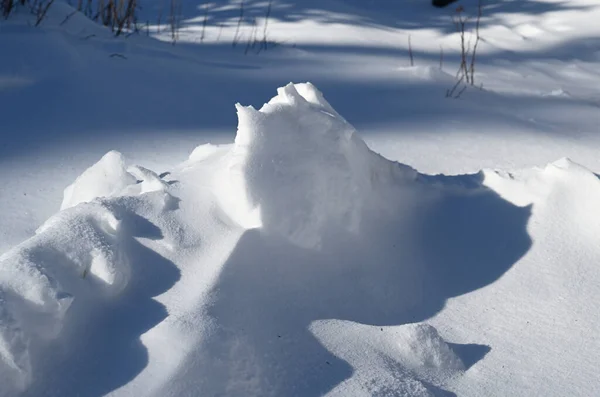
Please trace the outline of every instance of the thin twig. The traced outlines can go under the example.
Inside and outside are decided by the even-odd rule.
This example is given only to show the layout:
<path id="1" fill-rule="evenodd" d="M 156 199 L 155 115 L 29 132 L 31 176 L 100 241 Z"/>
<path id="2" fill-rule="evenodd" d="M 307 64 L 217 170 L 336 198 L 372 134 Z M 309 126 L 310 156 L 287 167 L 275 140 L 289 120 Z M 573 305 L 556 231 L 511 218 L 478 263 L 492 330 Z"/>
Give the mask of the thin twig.
<path id="1" fill-rule="evenodd" d="M 268 29 L 268 25 L 270 17 L 272 6 L 272 0 L 269 0 L 269 1 L 265 17 L 265 21 L 263 31 L 263 38 L 261 44 L 265 51 L 267 50 L 268 42 L 267 35 Z"/>
<path id="2" fill-rule="evenodd" d="M 77 9 L 66 16 L 63 21 L 59 24 L 59 26 L 63 26 L 67 21 L 79 11 Z"/>
<path id="3" fill-rule="evenodd" d="M 206 25 L 207 27 L 208 13 L 209 3 L 205 3 L 204 6 L 205 10 L 203 22 L 202 27 L 201 36 L 200 40 L 202 43 L 205 37 Z"/>
<path id="4" fill-rule="evenodd" d="M 239 38 L 239 34 L 242 22 L 243 22 L 244 16 L 244 0 L 241 0 L 240 5 L 240 13 L 237 26 L 235 31 L 233 40 L 232 45 L 234 47 L 238 44 Z"/>
<path id="5" fill-rule="evenodd" d="M 45 17 L 51 5 L 53 4 L 54 0 L 49 0 L 42 9 L 41 3 L 38 10 L 37 20 L 34 26 L 37 27 L 41 24 L 42 21 Z"/>
<path id="6" fill-rule="evenodd" d="M 470 71 L 471 77 L 471 85 L 475 85 L 474 76 L 475 71 L 476 55 L 478 46 L 480 39 L 480 23 L 482 15 L 482 0 L 478 0 L 478 13 L 476 23 L 476 30 L 475 28 L 476 36 L 472 54 L 471 57 Z"/>
<path id="7" fill-rule="evenodd" d="M 452 89 L 447 90 L 446 95 L 446 97 L 458 98 L 458 96 L 454 96 L 454 94 L 456 90 L 464 80 L 464 75 L 462 75 L 457 81 L 455 85 L 452 88 Z M 459 96 L 464 90 L 464 89 L 459 92 Z"/>
<path id="8" fill-rule="evenodd" d="M 414 66 L 414 61 L 412 49 L 411 40 L 411 36 L 409 33 L 408 38 L 408 46 L 410 61 L 410 65 L 411 67 Z"/>

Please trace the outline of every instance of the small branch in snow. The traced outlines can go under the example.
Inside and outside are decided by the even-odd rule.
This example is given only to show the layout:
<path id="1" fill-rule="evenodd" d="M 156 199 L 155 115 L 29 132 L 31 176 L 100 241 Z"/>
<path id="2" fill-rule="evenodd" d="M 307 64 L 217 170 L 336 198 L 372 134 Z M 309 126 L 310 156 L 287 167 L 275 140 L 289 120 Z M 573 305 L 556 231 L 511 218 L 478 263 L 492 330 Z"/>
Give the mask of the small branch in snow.
<path id="1" fill-rule="evenodd" d="M 409 33 L 408 38 L 408 48 L 409 52 L 410 64 L 411 67 L 414 66 L 414 60 L 411 41 L 411 36 Z"/>
<path id="2" fill-rule="evenodd" d="M 60 26 L 62 26 L 66 24 L 70 19 L 73 16 L 79 11 L 76 10 L 67 15 L 59 25 Z"/>
<path id="3" fill-rule="evenodd" d="M 265 21 L 263 31 L 263 37 L 261 43 L 261 48 L 265 50 L 266 52 L 268 45 L 268 38 L 267 40 L 268 34 L 268 26 L 271 12 L 272 8 L 272 0 L 269 0 L 269 1 L 265 17 Z"/>
<path id="4" fill-rule="evenodd" d="M 478 13 L 476 21 L 475 35 L 475 41 L 471 57 L 470 72 L 471 75 L 470 80 L 471 85 L 475 85 L 474 78 L 475 67 L 476 55 L 478 46 L 480 39 L 480 23 L 482 15 L 482 0 L 478 0 Z"/>
<path id="5" fill-rule="evenodd" d="M 240 5 L 240 13 L 236 29 L 232 43 L 232 47 L 236 47 L 240 39 L 239 36 L 241 25 L 243 21 L 244 17 L 244 0 L 241 0 Z"/>
<path id="6" fill-rule="evenodd" d="M 466 84 L 456 95 L 456 92 L 458 88 L 464 80 L 464 75 L 462 75 L 457 81 L 455 85 L 452 88 L 447 90 L 446 95 L 447 98 L 452 98 L 456 99 L 460 97 L 466 88 Z"/>
<path id="7" fill-rule="evenodd" d="M 456 10 L 455 14 L 452 18 L 460 38 L 460 65 L 456 75 L 457 82 L 451 89 L 447 90 L 446 97 L 459 98 L 469 85 L 475 87 L 475 81 L 474 77 L 478 45 L 481 39 L 480 34 L 480 27 L 483 10 L 483 0 L 478 0 L 478 6 L 474 32 L 469 33 L 468 42 L 466 39 L 467 30 L 466 29 L 467 22 L 469 21 L 469 16 L 465 15 L 463 6 L 459 6 Z M 456 92 L 461 82 L 465 85 L 458 93 Z M 443 48 L 440 59 L 440 68 L 442 67 L 443 55 Z M 474 42 L 472 46 L 472 39 Z"/>
<path id="8" fill-rule="evenodd" d="M 209 3 L 205 3 L 204 6 L 204 15 L 200 40 L 201 44 L 204 41 L 205 37 L 206 30 L 208 18 Z"/>
<path id="9" fill-rule="evenodd" d="M 54 2 L 54 0 L 49 0 L 45 5 L 39 4 L 36 14 L 37 14 L 36 18 L 36 22 L 34 26 L 37 27 L 39 26 L 45 17 L 49 9 Z"/>

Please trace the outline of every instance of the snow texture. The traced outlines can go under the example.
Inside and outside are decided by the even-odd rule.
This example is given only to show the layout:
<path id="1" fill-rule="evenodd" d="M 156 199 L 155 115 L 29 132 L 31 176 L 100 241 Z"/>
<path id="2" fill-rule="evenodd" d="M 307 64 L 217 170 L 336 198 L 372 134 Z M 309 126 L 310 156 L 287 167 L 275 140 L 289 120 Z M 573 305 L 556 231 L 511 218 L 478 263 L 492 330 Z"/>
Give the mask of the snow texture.
<path id="1" fill-rule="evenodd" d="M 65 190 L 64 209 L 49 219 L 36 231 L 36 235 L 0 257 L 0 356 L 0 374 L 7 391 L 22 390 L 32 382 L 32 355 L 29 348 L 59 336 L 69 309 L 75 299 L 83 300 L 93 310 L 95 300 L 101 300 L 120 295 L 129 282 L 131 275 L 130 258 L 136 221 L 135 208 L 141 204 L 133 195 L 160 190 L 167 186 L 155 173 L 141 167 L 131 167 L 132 172 L 144 179 L 139 181 L 125 170 L 121 153 L 110 151 L 98 162 L 85 171 L 76 181 Z M 171 201 L 168 193 L 158 203 L 159 210 L 167 207 Z"/>
<path id="2" fill-rule="evenodd" d="M 160 175 L 141 166 L 127 166 L 120 152 L 110 151 L 65 189 L 64 209 L 44 223 L 33 237 L 0 257 L 1 375 L 9 390 L 38 395 L 49 388 L 62 395 L 88 390 L 121 393 L 86 377 L 76 381 L 56 374 L 66 371 L 78 376 L 69 359 L 77 347 L 82 361 L 97 350 L 76 343 L 67 350 L 65 361 L 53 368 L 43 359 L 72 335 L 89 338 L 88 323 L 119 322 L 135 301 L 144 302 L 162 292 L 161 309 L 144 321 L 156 324 L 141 335 L 132 321 L 109 339 L 99 338 L 97 348 L 106 350 L 113 340 L 142 338 L 152 362 L 121 389 L 123 393 L 146 389 L 149 395 L 180 395 L 196 389 L 203 393 L 252 396 L 281 395 L 401 395 L 434 396 L 464 378 L 468 368 L 488 351 L 484 346 L 475 348 L 447 342 L 431 324 L 422 323 L 440 312 L 447 300 L 477 290 L 501 278 L 532 246 L 527 227 L 529 218 L 548 210 L 579 223 L 562 231 L 581 240 L 600 233 L 600 224 L 586 216 L 600 199 L 600 183 L 594 174 L 564 158 L 541 170 L 526 171 L 520 176 L 489 171 L 460 176 L 426 175 L 372 152 L 353 127 L 338 114 L 311 83 L 288 85 L 259 110 L 238 105 L 238 131 L 233 145 L 198 147 L 182 165 Z M 177 340 L 182 345 L 168 354 L 162 345 Z M 587 198 L 575 208 L 564 204 L 577 197 Z M 100 368 L 118 357 L 110 355 L 98 361 Z M 161 286 L 147 289 L 161 273 Z M 171 358 L 165 362 L 153 360 L 167 353 Z M 98 320 L 88 311 L 99 311 Z"/>
<path id="3" fill-rule="evenodd" d="M 155 314 L 150 317 L 166 320 L 142 335 L 149 357 L 166 354 L 162 344 L 177 340 L 183 343 L 166 363 L 154 361 L 121 389 L 123 394 L 144 388 L 151 395 L 180 395 L 194 389 L 210 395 L 400 395 L 433 396 L 463 378 L 473 359 L 465 345 L 447 343 L 432 325 L 421 323 L 439 312 L 449 298 L 463 295 L 495 282 L 528 251 L 532 242 L 526 230 L 533 203 L 537 214 L 547 206 L 554 214 L 580 220 L 570 236 L 595 236 L 600 226 L 586 216 L 596 205 L 600 184 L 593 173 L 565 159 L 518 178 L 489 171 L 460 176 L 426 175 L 374 153 L 311 83 L 288 85 L 259 110 L 238 105 L 238 131 L 232 146 L 199 146 L 181 166 L 161 175 L 140 166 L 127 166 L 121 154 L 110 151 L 65 190 L 64 209 L 41 226 L 35 236 L 3 255 L 0 260 L 2 378 L 11 389 L 37 395 L 48 388 L 67 395 L 86 389 L 114 391 L 105 384 L 63 379 L 53 371 L 73 371 L 69 359 L 51 369 L 43 358 L 70 335 L 85 337 L 90 310 L 123 312 L 137 299 L 148 300 L 182 277 L 183 282 L 160 298 L 168 315 Z M 145 279 L 153 279 L 152 266 L 165 267 L 164 285 L 148 294 Z M 563 202 L 586 196 L 586 205 L 572 208 Z M 102 314 L 110 324 L 124 314 Z M 111 338 L 132 337 L 125 327 Z M 167 255 L 164 259 L 143 260 L 147 255 Z M 117 357 L 107 356 L 99 365 L 107 365 Z M 96 350 L 83 347 L 82 359 Z M 195 258 L 220 257 L 203 264 Z M 191 332 L 185 324 L 191 321 L 198 325 Z M 135 236 L 146 237 L 142 246 Z"/>
<path id="4" fill-rule="evenodd" d="M 180 39 L 175 46 L 168 28 L 155 25 L 157 14 L 168 14 L 159 1 L 147 0 L 139 10 L 139 22 L 150 21 L 144 34 L 119 37 L 57 0 L 40 26 L 32 27 L 35 17 L 22 8 L 0 25 L 0 110 L 2 188 L 0 198 L 0 395 L 9 397 L 222 395 L 227 396 L 506 396 L 510 395 L 593 396 L 600 390 L 597 298 L 600 294 L 599 250 L 598 107 L 600 5 L 594 0 L 483 3 L 474 85 L 455 99 L 446 98 L 460 61 L 460 39 L 452 19 L 455 8 L 435 9 L 426 1 L 274 0 L 266 32 L 275 45 L 257 55 L 244 41 L 262 31 L 267 1 L 245 0 L 243 20 L 236 1 L 182 2 Z M 231 145 L 235 101 L 255 105 L 288 81 L 313 81 L 283 86 L 264 107 L 237 106 L 238 132 Z M 460 4 L 472 30 L 477 0 L 460 0 Z"/>
<path id="5" fill-rule="evenodd" d="M 319 246 L 323 237 L 329 233 L 338 229 L 356 233 L 360 228 L 362 214 L 370 208 L 382 209 L 390 205 L 383 190 L 392 183 L 416 178 L 416 172 L 407 167 L 392 163 L 374 154 L 358 136 L 353 127 L 334 111 L 311 83 L 295 85 L 291 84 L 278 90 L 278 95 L 257 111 L 251 107 L 237 106 L 239 122 L 235 143 L 230 155 L 230 179 L 239 193 L 236 205 L 244 205 L 247 209 L 246 219 L 252 211 L 258 212 L 263 232 L 280 234 L 296 244 L 308 248 Z M 239 203 L 244 196 L 245 202 Z"/>

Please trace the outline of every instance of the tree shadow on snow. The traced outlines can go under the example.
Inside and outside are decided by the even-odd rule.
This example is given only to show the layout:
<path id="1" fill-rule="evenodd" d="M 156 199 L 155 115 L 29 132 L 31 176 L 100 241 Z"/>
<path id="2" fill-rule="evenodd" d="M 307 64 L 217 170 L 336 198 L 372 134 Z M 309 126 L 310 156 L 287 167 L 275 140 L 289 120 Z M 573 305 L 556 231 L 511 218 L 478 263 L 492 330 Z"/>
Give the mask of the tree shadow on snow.
<path id="1" fill-rule="evenodd" d="M 226 264 L 213 292 L 214 302 L 208 312 L 220 326 L 189 365 L 202 376 L 197 385 L 200 395 L 257 396 L 321 396 L 352 375 L 353 370 L 349 364 L 329 352 L 308 330 L 310 324 L 321 319 L 338 319 L 379 326 L 398 325 L 426 320 L 440 311 L 448 299 L 483 287 L 495 281 L 528 251 L 532 243 L 526 229 L 531 207 L 516 207 L 481 185 L 481 175 L 458 177 L 422 177 L 418 183 L 419 197 L 433 197 L 435 199 L 403 203 L 403 216 L 392 219 L 378 214 L 362 222 L 360 236 L 334 229 L 319 249 L 306 249 L 257 229 L 247 231 L 241 238 Z M 484 356 L 490 348 L 476 345 L 452 345 L 468 368 Z M 453 395 L 431 385 L 434 395 Z M 262 206 L 269 208 L 269 202 L 262 202 Z M 265 217 L 267 223 L 278 221 Z"/>
<path id="2" fill-rule="evenodd" d="M 405 0 L 401 1 L 381 0 L 366 1 L 362 0 L 327 1 L 319 0 L 281 0 L 271 1 L 270 9 L 268 0 L 224 0 L 209 2 L 201 0 L 183 2 L 181 9 L 182 26 L 229 26 L 237 24 L 242 14 L 243 24 L 251 24 L 263 20 L 268 13 L 270 21 L 301 22 L 307 20 L 321 24 L 352 24 L 362 26 L 378 26 L 384 28 L 421 29 L 433 29 L 446 33 L 454 33 L 456 29 L 450 17 L 456 13 L 456 8 L 461 6 L 472 15 L 476 15 L 478 0 L 460 0 L 446 8 L 439 9 L 432 6 L 431 0 Z M 573 5 L 566 1 L 552 2 L 537 0 L 514 1 L 498 0 L 488 0 L 483 2 L 483 12 L 484 18 L 481 22 L 483 27 L 495 22 L 495 15 L 529 15 L 541 17 L 548 13 L 566 10 L 584 10 L 592 6 Z M 161 12 L 166 15 L 164 3 L 156 2 L 147 6 L 141 18 L 147 17 L 152 23 Z"/>
<path id="3" fill-rule="evenodd" d="M 37 373 L 33 384 L 26 392 L 26 396 L 77 396 L 92 397 L 103 396 L 128 383 L 148 365 L 148 353 L 140 338 L 146 332 L 164 320 L 168 314 L 164 306 L 151 298 L 169 289 L 180 277 L 179 271 L 174 264 L 132 237 L 123 243 L 131 268 L 131 279 L 125 290 L 114 298 L 95 300 L 75 298 L 69 311 L 61 338 L 51 344 L 52 353 L 31 361 L 45 368 L 46 373 Z M 123 234 L 155 240 L 163 238 L 160 229 L 144 218 L 128 212 L 121 215 L 124 227 L 129 229 Z M 38 385 L 36 379 L 41 381 Z"/>

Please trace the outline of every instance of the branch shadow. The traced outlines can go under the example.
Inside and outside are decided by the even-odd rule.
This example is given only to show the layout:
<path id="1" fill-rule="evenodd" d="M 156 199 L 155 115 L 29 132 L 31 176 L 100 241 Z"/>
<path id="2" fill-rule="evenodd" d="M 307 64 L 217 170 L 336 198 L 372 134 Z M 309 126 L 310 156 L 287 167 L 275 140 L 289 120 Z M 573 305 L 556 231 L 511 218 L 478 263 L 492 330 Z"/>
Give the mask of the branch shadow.
<path id="1" fill-rule="evenodd" d="M 461 0 L 444 9 L 433 7 L 430 0 L 408 0 L 400 1 L 378 0 L 371 1 L 357 0 L 345 0 L 341 2 L 333 2 L 318 0 L 305 0 L 301 2 L 292 0 L 279 0 L 271 2 L 269 14 L 270 21 L 299 22 L 307 20 L 322 24 L 351 24 L 361 26 L 377 26 L 382 28 L 421 29 L 431 29 L 446 33 L 455 33 L 455 27 L 451 20 L 455 8 L 461 6 L 475 16 L 478 5 L 478 0 Z M 242 14 L 242 23 L 251 24 L 256 20 L 265 18 L 269 2 L 265 0 L 243 0 L 243 12 L 241 0 L 225 0 L 209 2 L 201 0 L 183 2 L 180 13 L 182 20 L 182 27 L 197 26 L 236 26 Z M 594 7 L 590 6 L 573 5 L 568 1 L 551 2 L 538 0 L 513 1 L 499 0 L 492 0 L 483 2 L 484 16 L 481 22 L 483 27 L 493 23 L 496 15 L 525 14 L 542 18 L 545 14 L 559 11 L 578 10 L 584 11 Z M 156 21 L 156 15 L 167 15 L 169 11 L 164 9 L 164 4 L 157 2 L 144 9 L 144 16 L 152 22 Z"/>

